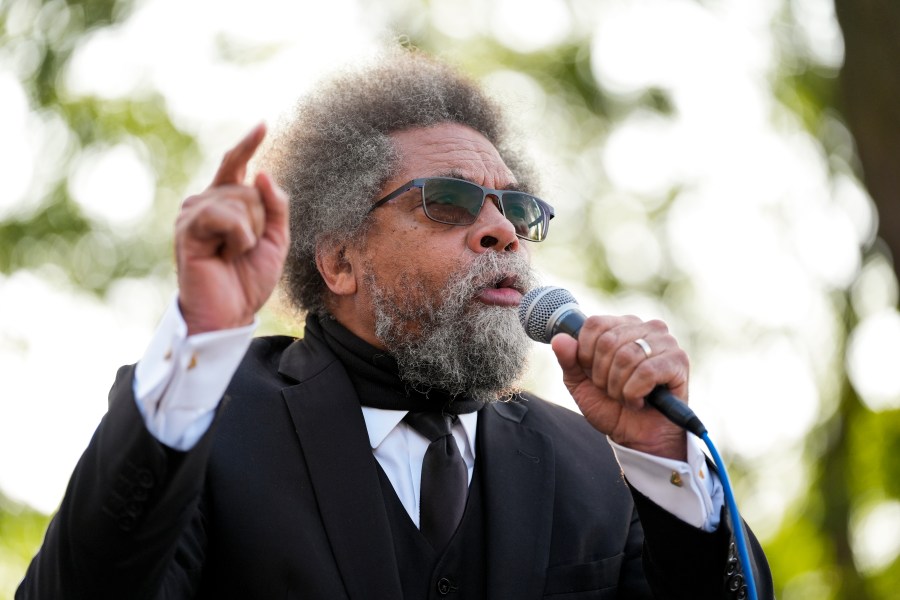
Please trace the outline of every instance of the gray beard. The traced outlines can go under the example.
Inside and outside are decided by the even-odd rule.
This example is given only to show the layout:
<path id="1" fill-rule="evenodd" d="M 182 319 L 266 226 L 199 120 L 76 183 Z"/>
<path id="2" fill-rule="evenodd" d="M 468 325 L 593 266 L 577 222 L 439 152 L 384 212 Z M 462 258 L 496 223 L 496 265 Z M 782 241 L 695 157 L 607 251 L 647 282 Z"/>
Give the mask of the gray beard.
<path id="1" fill-rule="evenodd" d="M 517 275 L 517 287 L 524 290 L 534 287 L 536 278 L 526 259 L 517 254 L 504 255 L 490 251 L 480 255 L 466 271 L 450 279 L 447 285 L 433 297 L 414 274 L 402 275 L 398 291 L 381 287 L 372 271 L 366 280 L 375 309 L 375 334 L 397 361 L 401 379 L 419 392 L 440 389 L 454 395 L 467 395 L 473 399 L 487 402 L 499 400 L 517 391 L 517 385 L 526 370 L 530 341 L 518 319 L 516 308 L 485 305 L 473 299 L 480 289 L 493 286 L 501 277 L 511 273 Z"/>

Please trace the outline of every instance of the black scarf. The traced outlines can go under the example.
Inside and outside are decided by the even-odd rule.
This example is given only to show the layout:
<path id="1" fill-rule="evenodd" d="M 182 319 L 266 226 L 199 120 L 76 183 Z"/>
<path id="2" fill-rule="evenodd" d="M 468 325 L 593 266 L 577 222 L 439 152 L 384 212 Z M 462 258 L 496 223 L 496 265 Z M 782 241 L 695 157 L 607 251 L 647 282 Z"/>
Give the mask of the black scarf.
<path id="1" fill-rule="evenodd" d="M 331 317 L 319 318 L 310 314 L 306 321 L 305 334 L 325 343 L 343 364 L 356 390 L 362 405 L 380 409 L 441 412 L 447 414 L 461 414 L 479 411 L 485 404 L 466 395 L 452 395 L 444 390 L 433 388 L 422 391 L 414 389 L 400 378 L 398 365 L 394 357 L 362 340 Z"/>

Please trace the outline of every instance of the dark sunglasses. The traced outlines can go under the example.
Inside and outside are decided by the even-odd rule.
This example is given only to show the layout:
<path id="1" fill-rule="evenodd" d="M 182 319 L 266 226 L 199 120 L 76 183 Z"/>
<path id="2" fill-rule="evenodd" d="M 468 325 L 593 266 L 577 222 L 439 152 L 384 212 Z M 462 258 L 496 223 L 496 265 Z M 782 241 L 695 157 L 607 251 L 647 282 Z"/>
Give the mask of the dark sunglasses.
<path id="1" fill-rule="evenodd" d="M 497 198 L 500 211 L 513 225 L 517 236 L 522 239 L 532 241 L 542 241 L 546 238 L 550 220 L 555 216 L 553 207 L 536 197 L 523 192 L 487 188 L 465 180 L 443 177 L 433 177 L 415 179 L 405 184 L 378 201 L 372 206 L 369 212 L 415 187 L 422 188 L 422 204 L 426 216 L 436 222 L 453 225 L 469 225 L 475 222 L 488 196 Z"/>

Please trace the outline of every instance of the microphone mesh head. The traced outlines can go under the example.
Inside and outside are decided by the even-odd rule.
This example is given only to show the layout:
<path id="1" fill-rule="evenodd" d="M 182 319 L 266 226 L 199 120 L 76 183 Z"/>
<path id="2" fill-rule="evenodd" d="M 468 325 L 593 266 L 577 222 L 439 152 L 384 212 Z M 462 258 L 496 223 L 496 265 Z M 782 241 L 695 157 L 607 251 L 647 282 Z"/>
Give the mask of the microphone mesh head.
<path id="1" fill-rule="evenodd" d="M 533 289 L 524 296 L 520 304 L 518 312 L 519 319 L 527 334 L 533 340 L 544 343 L 550 343 L 546 332 L 548 323 L 552 315 L 561 307 L 566 304 L 578 304 L 572 293 L 563 288 L 554 286 L 546 286 Z"/>

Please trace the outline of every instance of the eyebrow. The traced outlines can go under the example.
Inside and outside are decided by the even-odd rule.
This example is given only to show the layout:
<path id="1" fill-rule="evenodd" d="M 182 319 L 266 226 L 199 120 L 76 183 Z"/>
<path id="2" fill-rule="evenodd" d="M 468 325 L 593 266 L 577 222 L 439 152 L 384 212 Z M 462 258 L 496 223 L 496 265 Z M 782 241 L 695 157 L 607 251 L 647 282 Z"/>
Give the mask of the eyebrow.
<path id="1" fill-rule="evenodd" d="M 449 177 L 463 180 L 480 185 L 467 176 L 461 171 L 457 169 L 452 169 L 438 176 Z M 498 190 L 505 191 L 513 191 L 531 193 L 522 186 L 514 183 L 502 188 L 497 188 Z M 486 185 L 481 187 L 487 187 Z"/>

